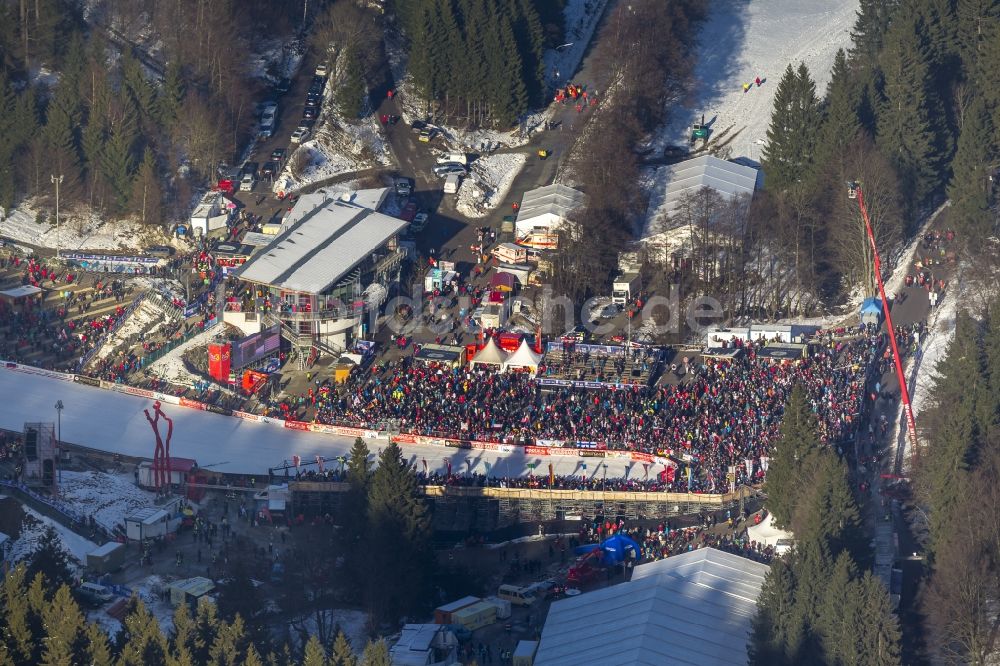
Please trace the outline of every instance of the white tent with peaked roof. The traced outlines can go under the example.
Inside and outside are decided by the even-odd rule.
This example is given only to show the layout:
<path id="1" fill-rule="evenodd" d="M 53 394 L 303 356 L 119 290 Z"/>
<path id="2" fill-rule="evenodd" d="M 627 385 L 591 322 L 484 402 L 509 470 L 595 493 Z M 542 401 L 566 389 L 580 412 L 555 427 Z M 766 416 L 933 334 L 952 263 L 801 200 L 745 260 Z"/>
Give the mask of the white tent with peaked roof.
<path id="1" fill-rule="evenodd" d="M 532 349 L 527 339 L 523 339 L 518 349 L 509 356 L 503 366 L 504 370 L 515 369 L 529 369 L 531 372 L 536 373 L 540 364 L 541 356 Z"/>
<path id="2" fill-rule="evenodd" d="M 507 354 L 500 348 L 492 337 L 491 337 L 483 348 L 471 360 L 470 365 L 474 366 L 478 364 L 503 366 L 507 359 Z"/>

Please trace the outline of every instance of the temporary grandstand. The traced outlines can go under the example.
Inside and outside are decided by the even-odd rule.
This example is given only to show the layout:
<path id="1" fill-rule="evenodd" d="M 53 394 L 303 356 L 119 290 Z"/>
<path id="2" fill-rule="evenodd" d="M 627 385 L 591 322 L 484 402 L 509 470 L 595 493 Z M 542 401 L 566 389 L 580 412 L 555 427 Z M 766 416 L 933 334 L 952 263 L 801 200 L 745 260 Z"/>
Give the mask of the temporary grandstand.
<path id="1" fill-rule="evenodd" d="M 548 612 L 534 666 L 642 665 L 659 666 L 663 664 L 709 666 L 746 663 L 751 622 L 768 566 L 712 548 L 703 548 L 676 556 L 635 567 L 631 581 L 555 602 Z"/>
<path id="2" fill-rule="evenodd" d="M 545 366 L 539 377 L 539 384 L 544 387 L 575 386 L 589 388 L 625 388 L 633 386 L 648 386 L 661 369 L 663 354 L 661 349 L 653 347 L 632 347 L 567 343 L 555 341 L 548 343 L 544 360 Z"/>

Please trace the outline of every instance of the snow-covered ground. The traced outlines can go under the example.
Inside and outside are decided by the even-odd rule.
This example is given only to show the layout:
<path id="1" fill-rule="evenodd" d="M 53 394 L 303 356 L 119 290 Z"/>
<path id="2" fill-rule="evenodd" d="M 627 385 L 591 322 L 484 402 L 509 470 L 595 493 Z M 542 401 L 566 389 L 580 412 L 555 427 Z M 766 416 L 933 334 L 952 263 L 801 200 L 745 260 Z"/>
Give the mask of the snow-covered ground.
<path id="1" fill-rule="evenodd" d="M 170 317 L 159 304 L 158 300 L 147 297 L 141 302 L 139 306 L 112 335 L 112 339 L 105 342 L 96 355 L 96 362 L 102 360 L 118 350 L 128 341 L 131 336 L 136 335 L 147 329 L 153 332 L 168 322 Z"/>
<path id="2" fill-rule="evenodd" d="M 770 118 L 777 85 L 787 65 L 804 62 L 816 83 L 817 93 L 821 97 L 830 78 L 830 71 L 836 51 L 850 46 L 850 34 L 859 4 L 858 0 L 717 0 L 710 4 L 709 15 L 700 32 L 693 90 L 683 109 L 676 109 L 672 121 L 661 137 L 667 144 L 687 145 L 691 124 L 703 114 L 718 144 L 728 144 L 732 149 L 731 157 L 743 157 L 759 162 Z M 756 77 L 762 78 L 762 85 L 743 93 L 742 84 L 753 82 Z"/>
<path id="3" fill-rule="evenodd" d="M 326 609 L 327 619 L 334 627 L 339 627 L 356 653 L 360 654 L 368 643 L 367 626 L 367 614 L 361 611 L 350 609 Z M 311 614 L 291 622 L 292 627 L 303 629 L 309 635 L 318 635 L 318 627 L 315 616 Z M 301 647 L 300 638 L 296 631 L 292 631 L 292 637 L 296 647 Z"/>
<path id="4" fill-rule="evenodd" d="M 94 471 L 82 472 L 62 471 L 59 492 L 63 501 L 70 504 L 82 514 L 93 517 L 98 524 L 112 531 L 124 525 L 125 516 L 135 509 L 154 505 L 155 494 L 144 490 L 135 485 L 133 476 L 128 474 L 114 474 Z"/>
<path id="5" fill-rule="evenodd" d="M 312 138 L 294 149 L 281 173 L 272 186 L 274 192 L 294 192 L 307 185 L 359 170 L 392 164 L 394 160 L 384 129 L 381 125 L 377 114 L 367 107 L 360 118 L 347 121 L 340 112 L 335 100 L 336 80 L 332 76 L 325 90 L 320 117 L 316 124 Z M 293 173 L 292 164 L 305 159 L 304 166 L 297 174 Z"/>
<path id="6" fill-rule="evenodd" d="M 66 251 L 89 250 L 114 250 L 133 252 L 149 245 L 165 242 L 166 238 L 158 229 L 138 222 L 125 220 L 105 221 L 95 213 L 80 211 L 61 211 L 59 228 L 54 224 L 54 210 L 44 207 L 36 208 L 29 202 L 0 217 L 0 236 L 15 241 L 39 247 L 56 248 Z M 38 219 L 43 215 L 47 219 L 43 222 Z"/>
<path id="7" fill-rule="evenodd" d="M 25 516 L 19 537 L 15 540 L 11 550 L 11 559 L 16 562 L 29 556 L 33 552 L 40 540 L 47 526 L 54 528 L 64 548 L 80 565 L 86 563 L 86 554 L 97 548 L 96 544 L 82 537 L 56 521 L 35 511 L 29 507 L 22 505 Z"/>
<path id="8" fill-rule="evenodd" d="M 521 153 L 503 153 L 481 157 L 470 165 L 472 175 L 464 180 L 459 188 L 457 210 L 468 218 L 478 218 L 487 215 L 490 210 L 495 208 L 505 199 L 512 183 L 526 162 L 526 155 Z"/>
<path id="9" fill-rule="evenodd" d="M 169 352 L 152 364 L 148 366 L 147 371 L 152 375 L 177 385 L 190 386 L 204 379 L 194 375 L 187 370 L 182 357 L 186 351 L 194 347 L 207 345 L 222 330 L 214 327 L 197 335 Z"/>

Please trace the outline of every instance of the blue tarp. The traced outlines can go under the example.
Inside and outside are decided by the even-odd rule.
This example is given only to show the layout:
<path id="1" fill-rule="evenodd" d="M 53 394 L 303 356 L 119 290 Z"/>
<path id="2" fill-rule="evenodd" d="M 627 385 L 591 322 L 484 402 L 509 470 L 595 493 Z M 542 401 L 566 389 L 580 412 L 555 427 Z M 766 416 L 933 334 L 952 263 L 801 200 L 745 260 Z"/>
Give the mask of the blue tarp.
<path id="1" fill-rule="evenodd" d="M 882 304 L 880 299 L 873 297 L 864 300 L 861 306 L 860 313 L 876 313 L 881 315 L 882 311 Z"/>

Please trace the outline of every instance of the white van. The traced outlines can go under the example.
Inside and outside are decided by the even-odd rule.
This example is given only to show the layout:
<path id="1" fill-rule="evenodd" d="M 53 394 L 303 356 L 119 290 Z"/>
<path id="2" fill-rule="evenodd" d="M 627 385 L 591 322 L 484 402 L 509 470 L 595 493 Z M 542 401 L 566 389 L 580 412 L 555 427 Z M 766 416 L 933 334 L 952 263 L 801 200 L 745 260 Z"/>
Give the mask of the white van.
<path id="1" fill-rule="evenodd" d="M 530 606 L 534 604 L 537 599 L 533 594 L 526 589 L 517 586 L 505 584 L 500 586 L 498 592 L 497 596 L 501 599 L 509 601 L 512 605 L 525 606 Z"/>
<path id="2" fill-rule="evenodd" d="M 443 192 L 446 194 L 456 194 L 458 191 L 460 183 L 460 177 L 456 174 L 452 174 L 447 177 L 443 186 Z"/>
<path id="3" fill-rule="evenodd" d="M 253 191 L 256 185 L 256 180 L 252 173 L 245 173 L 242 178 L 240 184 L 240 191 L 249 192 Z"/>
<path id="4" fill-rule="evenodd" d="M 437 159 L 437 164 L 447 164 L 452 163 L 464 165 L 468 165 L 466 153 L 449 153 L 444 156 Z"/>

